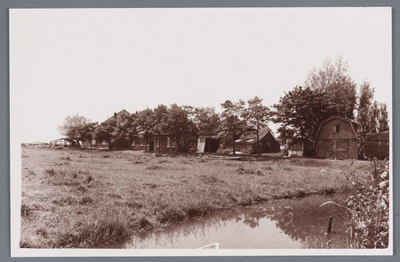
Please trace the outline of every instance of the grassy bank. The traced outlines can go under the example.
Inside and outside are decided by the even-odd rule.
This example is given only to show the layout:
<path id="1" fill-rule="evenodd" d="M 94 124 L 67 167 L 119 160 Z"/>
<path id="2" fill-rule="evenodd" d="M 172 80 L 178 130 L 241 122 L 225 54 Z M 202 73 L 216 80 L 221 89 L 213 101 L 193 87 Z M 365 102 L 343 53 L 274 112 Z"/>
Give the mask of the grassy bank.
<path id="1" fill-rule="evenodd" d="M 344 191 L 348 189 L 348 183 L 343 173 L 363 174 L 367 163 L 358 161 L 340 161 L 305 159 L 290 159 L 272 158 L 266 161 L 245 161 L 213 160 L 197 156 L 157 157 L 151 154 L 129 151 L 122 152 L 62 150 L 31 148 L 22 148 L 22 203 L 21 210 L 22 222 L 20 247 L 41 248 L 89 247 L 127 240 L 134 233 L 150 230 L 158 230 L 165 226 L 172 225 L 190 217 L 203 216 L 220 209 L 226 209 L 250 205 L 271 199 L 300 197 L 311 194 L 324 194 Z"/>

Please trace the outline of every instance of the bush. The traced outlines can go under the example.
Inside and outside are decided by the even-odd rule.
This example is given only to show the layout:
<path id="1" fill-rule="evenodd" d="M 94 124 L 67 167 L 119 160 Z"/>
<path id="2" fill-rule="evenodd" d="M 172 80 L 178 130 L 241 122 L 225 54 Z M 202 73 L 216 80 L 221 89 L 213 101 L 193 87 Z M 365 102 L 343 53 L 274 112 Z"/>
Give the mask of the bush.
<path id="1" fill-rule="evenodd" d="M 281 151 L 284 156 L 288 156 L 289 155 L 289 151 L 286 147 L 281 150 Z"/>
<path id="2" fill-rule="evenodd" d="M 389 165 L 388 161 L 371 161 L 369 176 L 364 179 L 352 176 L 348 178 L 351 185 L 351 194 L 346 202 L 350 215 L 349 231 L 351 240 L 350 245 L 351 248 L 387 248 L 389 239 Z"/>
<path id="3" fill-rule="evenodd" d="M 46 175 L 54 176 L 56 173 L 54 169 L 52 168 L 50 169 L 46 169 L 45 172 Z"/>

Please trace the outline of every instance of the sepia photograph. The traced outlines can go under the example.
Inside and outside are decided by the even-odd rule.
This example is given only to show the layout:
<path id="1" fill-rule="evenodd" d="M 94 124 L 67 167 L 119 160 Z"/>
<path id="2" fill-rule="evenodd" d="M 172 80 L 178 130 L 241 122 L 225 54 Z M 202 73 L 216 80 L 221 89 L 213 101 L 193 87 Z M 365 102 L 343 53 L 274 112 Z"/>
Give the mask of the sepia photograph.
<path id="1" fill-rule="evenodd" d="M 317 7 L 311 8 L 146 8 L 80 9 L 9 9 L 10 105 L 11 254 L 15 257 L 62 256 L 202 256 L 393 255 L 392 132 L 392 9 L 388 7 Z"/>

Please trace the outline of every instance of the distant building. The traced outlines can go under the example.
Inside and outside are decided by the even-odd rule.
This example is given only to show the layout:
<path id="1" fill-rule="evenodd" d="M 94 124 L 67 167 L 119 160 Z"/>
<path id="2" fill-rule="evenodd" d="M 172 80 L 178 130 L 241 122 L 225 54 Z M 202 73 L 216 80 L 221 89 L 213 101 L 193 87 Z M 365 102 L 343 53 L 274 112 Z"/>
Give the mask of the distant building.
<path id="1" fill-rule="evenodd" d="M 50 141 L 49 146 L 50 147 L 69 147 L 71 144 L 72 143 L 68 141 L 64 138 L 59 138 L 61 139 L 58 139 Z"/>
<path id="2" fill-rule="evenodd" d="M 120 149 L 137 150 L 145 150 L 144 141 L 143 135 L 138 135 L 128 140 L 122 140 L 117 144 L 112 142 L 108 140 L 102 140 L 96 139 L 88 140 L 81 142 L 81 148 L 92 149 L 112 149 L 116 148 Z M 102 123 L 114 121 L 117 123 L 118 120 L 124 119 L 124 117 L 129 117 L 131 114 L 126 110 L 124 109 L 110 117 Z"/>
<path id="3" fill-rule="evenodd" d="M 181 138 L 177 141 L 176 142 L 176 138 L 169 133 L 162 133 L 160 134 L 154 134 L 153 139 L 153 146 L 151 147 L 153 152 L 163 153 L 184 152 L 191 152 L 193 149 L 195 152 L 195 140 Z"/>
<path id="4" fill-rule="evenodd" d="M 307 156 L 313 156 L 315 151 L 314 148 L 313 143 L 304 139 L 287 139 L 286 142 L 286 147 L 288 150 L 288 155 L 291 156 L 296 156 L 300 157 Z"/>
<path id="5" fill-rule="evenodd" d="M 248 131 L 241 135 L 239 139 L 235 140 L 235 151 L 237 151 L 246 154 L 251 154 L 258 153 L 257 138 L 256 131 Z M 267 127 L 259 131 L 259 138 L 260 148 L 261 154 L 266 153 L 276 153 L 280 152 L 280 144 L 275 138 L 268 127 Z M 233 150 L 233 141 L 232 141 L 225 144 L 223 149 Z"/>
<path id="6" fill-rule="evenodd" d="M 218 139 L 216 134 L 209 135 L 204 133 L 200 133 L 198 134 L 197 145 L 197 152 L 200 153 L 209 153 L 207 152 L 213 153 L 217 152 L 220 146 L 220 139 Z"/>
<path id="7" fill-rule="evenodd" d="M 389 157 L 389 131 L 385 131 L 387 132 L 371 133 L 367 134 L 366 137 L 366 141 L 363 143 L 364 147 L 364 155 L 370 158 L 376 157 L 377 158 L 381 158 Z"/>
<path id="8" fill-rule="evenodd" d="M 358 146 L 356 130 L 357 130 L 357 124 L 351 120 L 346 118 L 340 117 L 331 117 L 321 123 L 318 131 L 316 137 L 316 154 L 317 158 L 332 159 L 358 159 Z"/>
<path id="9" fill-rule="evenodd" d="M 98 141 L 95 139 L 90 140 L 92 141 L 87 140 L 82 142 L 80 142 L 81 148 L 90 149 L 110 149 L 110 144 L 109 142 L 104 140 L 105 141 Z"/>

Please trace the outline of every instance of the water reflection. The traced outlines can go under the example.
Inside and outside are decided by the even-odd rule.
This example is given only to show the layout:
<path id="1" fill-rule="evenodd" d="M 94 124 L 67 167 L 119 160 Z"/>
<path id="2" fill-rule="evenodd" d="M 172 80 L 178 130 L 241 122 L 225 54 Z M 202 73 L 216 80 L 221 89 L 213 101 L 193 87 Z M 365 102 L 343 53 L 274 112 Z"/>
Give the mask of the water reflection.
<path id="1" fill-rule="evenodd" d="M 330 197 L 321 197 L 315 196 L 299 200 L 295 203 L 291 202 L 287 203 L 281 203 L 286 206 L 280 205 L 272 214 L 268 216 L 271 219 L 276 221 L 277 228 L 279 228 L 292 239 L 302 243 L 302 248 L 348 248 L 346 229 L 346 211 L 339 207 L 332 205 L 330 205 L 319 208 L 320 204 L 333 199 Z M 328 226 L 329 216 L 333 216 L 332 233 L 328 235 L 324 234 L 327 230 Z M 343 202 L 344 198 L 343 196 L 333 198 L 334 202 Z"/>
<path id="2" fill-rule="evenodd" d="M 181 249 L 190 248 L 198 248 L 214 242 L 220 243 L 220 248 L 225 249 L 230 248 L 241 249 L 250 248 L 254 249 L 285 248 L 348 248 L 345 223 L 346 215 L 344 210 L 334 205 L 319 207 L 322 203 L 331 200 L 338 202 L 343 202 L 344 196 L 312 196 L 301 199 L 272 201 L 256 207 L 219 212 L 205 219 L 192 219 L 172 228 L 166 228 L 158 232 L 136 235 L 123 247 L 128 248 L 152 249 L 161 248 L 177 248 Z M 329 216 L 333 216 L 332 233 L 326 234 Z"/>

